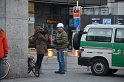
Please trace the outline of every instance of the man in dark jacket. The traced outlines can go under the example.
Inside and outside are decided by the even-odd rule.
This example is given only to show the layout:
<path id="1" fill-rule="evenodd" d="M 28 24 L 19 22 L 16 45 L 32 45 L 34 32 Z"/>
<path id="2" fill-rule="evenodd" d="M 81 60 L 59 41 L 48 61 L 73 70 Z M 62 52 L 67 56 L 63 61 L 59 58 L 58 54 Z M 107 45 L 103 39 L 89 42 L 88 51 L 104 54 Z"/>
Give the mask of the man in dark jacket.
<path id="1" fill-rule="evenodd" d="M 55 47 L 57 51 L 57 57 L 59 65 L 59 70 L 57 71 L 54 72 L 60 74 L 65 74 L 65 61 L 64 56 L 65 56 L 64 52 L 67 48 L 68 44 L 68 39 L 67 34 L 64 30 L 64 25 L 62 23 L 58 23 L 57 26 L 58 33 L 57 31 L 57 33 L 54 41 Z"/>
<path id="2" fill-rule="evenodd" d="M 35 28 L 35 32 L 34 36 L 36 40 L 36 48 L 37 54 L 36 67 L 37 72 L 39 73 L 40 71 L 41 66 L 43 58 L 45 53 L 47 53 L 47 48 L 48 38 L 48 34 L 46 33 L 45 32 L 43 28 L 40 27 L 42 26 L 36 26 Z"/>

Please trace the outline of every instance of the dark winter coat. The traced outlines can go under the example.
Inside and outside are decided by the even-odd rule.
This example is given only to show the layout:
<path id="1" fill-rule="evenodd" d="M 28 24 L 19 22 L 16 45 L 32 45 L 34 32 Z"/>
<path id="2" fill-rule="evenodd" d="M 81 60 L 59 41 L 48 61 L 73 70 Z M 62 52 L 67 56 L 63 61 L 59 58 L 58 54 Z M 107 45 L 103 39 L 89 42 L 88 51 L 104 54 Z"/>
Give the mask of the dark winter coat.
<path id="1" fill-rule="evenodd" d="M 36 39 L 36 48 L 37 54 L 43 54 L 47 53 L 47 47 L 48 39 L 48 35 L 47 34 L 43 35 L 43 34 L 39 32 L 34 35 Z"/>

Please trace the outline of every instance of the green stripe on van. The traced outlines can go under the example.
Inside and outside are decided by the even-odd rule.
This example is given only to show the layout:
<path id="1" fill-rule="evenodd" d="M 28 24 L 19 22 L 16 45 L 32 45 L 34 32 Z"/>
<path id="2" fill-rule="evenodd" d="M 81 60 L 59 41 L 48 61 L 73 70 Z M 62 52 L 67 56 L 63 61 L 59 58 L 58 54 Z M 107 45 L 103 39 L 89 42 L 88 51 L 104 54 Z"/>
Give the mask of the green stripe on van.
<path id="1" fill-rule="evenodd" d="M 113 49 L 116 49 L 114 50 L 115 52 L 113 53 L 120 53 L 118 54 L 113 54 L 112 57 L 112 66 L 120 67 L 124 67 L 124 43 L 114 43 L 113 45 Z"/>
<path id="2" fill-rule="evenodd" d="M 112 48 L 112 43 L 108 42 L 99 42 L 87 41 L 81 41 L 80 43 L 80 47 L 95 47 L 108 48 Z"/>
<path id="3" fill-rule="evenodd" d="M 113 55 L 112 56 L 112 66 L 120 67 L 124 67 L 124 55 L 122 54 L 115 54 Z"/>

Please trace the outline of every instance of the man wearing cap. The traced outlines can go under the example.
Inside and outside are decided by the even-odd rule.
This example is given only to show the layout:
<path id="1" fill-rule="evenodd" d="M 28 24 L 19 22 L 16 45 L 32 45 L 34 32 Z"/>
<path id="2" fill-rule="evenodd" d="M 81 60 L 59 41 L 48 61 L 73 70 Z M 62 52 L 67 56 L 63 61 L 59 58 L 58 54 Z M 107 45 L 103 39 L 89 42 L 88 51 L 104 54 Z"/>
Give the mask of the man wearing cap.
<path id="1" fill-rule="evenodd" d="M 57 29 L 58 31 L 55 37 L 54 44 L 57 51 L 57 58 L 59 65 L 59 70 L 57 71 L 55 71 L 55 73 L 60 74 L 65 74 L 65 63 L 64 54 L 65 56 L 64 52 L 67 48 L 68 44 L 68 39 L 67 34 L 64 30 L 64 26 L 63 23 L 58 23 L 57 25 Z"/>

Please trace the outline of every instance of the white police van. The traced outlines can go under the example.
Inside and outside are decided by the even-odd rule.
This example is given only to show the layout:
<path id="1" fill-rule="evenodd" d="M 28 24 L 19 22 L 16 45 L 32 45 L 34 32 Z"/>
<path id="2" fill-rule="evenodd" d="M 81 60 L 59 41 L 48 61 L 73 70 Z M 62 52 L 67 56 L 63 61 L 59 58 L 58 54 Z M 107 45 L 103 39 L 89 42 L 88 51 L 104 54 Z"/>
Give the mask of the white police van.
<path id="1" fill-rule="evenodd" d="M 74 48 L 79 49 L 81 53 L 79 54 L 78 61 L 78 65 L 85 66 L 91 66 L 91 70 L 94 75 L 103 75 L 112 74 L 116 72 L 117 72 L 118 69 L 124 69 L 124 25 L 103 25 L 99 24 L 97 25 L 88 25 L 84 28 L 83 35 L 82 33 L 74 36 L 74 40 L 73 46 L 74 44 Z M 80 46 L 79 46 L 76 44 L 75 43 L 77 43 L 79 42 L 80 44 Z M 75 39 L 76 38 L 78 39 Z M 80 40 L 80 42 L 79 41 Z"/>

